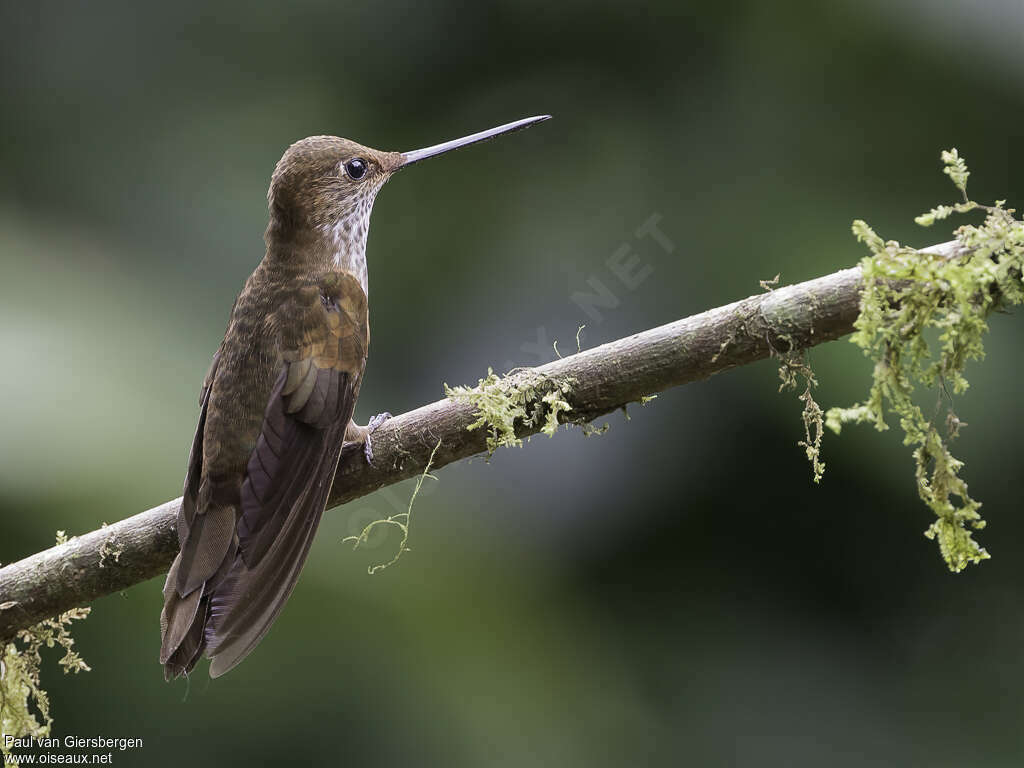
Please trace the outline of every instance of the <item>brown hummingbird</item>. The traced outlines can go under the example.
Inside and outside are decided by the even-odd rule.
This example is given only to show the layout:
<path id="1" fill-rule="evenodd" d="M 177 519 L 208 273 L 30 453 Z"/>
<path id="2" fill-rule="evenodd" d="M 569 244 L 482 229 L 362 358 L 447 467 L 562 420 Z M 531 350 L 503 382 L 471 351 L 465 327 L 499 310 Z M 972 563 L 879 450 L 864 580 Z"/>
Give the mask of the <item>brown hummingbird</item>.
<path id="1" fill-rule="evenodd" d="M 371 210 L 377 193 L 393 173 L 418 161 L 549 119 L 546 115 L 521 120 L 412 152 L 383 152 L 334 136 L 309 137 L 290 146 L 276 165 L 268 191 L 269 223 L 265 233 L 266 253 L 236 300 L 226 331 L 201 388 L 199 419 L 189 458 L 177 528 L 180 548 L 165 581 L 160 658 L 167 680 L 190 672 L 202 654 L 211 659 L 210 676 L 216 678 L 236 666 L 260 642 L 293 590 L 322 515 L 344 442 L 361 444 L 367 461 L 372 461 L 371 433 L 390 414 L 380 414 L 362 428 L 351 420 L 366 362 L 369 338 L 366 247 Z"/>

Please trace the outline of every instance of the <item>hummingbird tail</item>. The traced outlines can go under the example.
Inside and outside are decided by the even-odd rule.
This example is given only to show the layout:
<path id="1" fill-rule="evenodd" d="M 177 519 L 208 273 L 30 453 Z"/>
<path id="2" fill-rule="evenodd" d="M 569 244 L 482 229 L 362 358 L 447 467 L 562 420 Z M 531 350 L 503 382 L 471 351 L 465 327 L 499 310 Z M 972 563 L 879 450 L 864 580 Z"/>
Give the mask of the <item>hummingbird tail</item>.
<path id="1" fill-rule="evenodd" d="M 204 627 L 208 611 L 209 597 L 203 595 L 201 587 L 183 598 L 179 595 L 176 585 L 176 577 L 181 559 L 180 554 L 173 564 L 164 587 L 165 604 L 161 616 L 162 639 L 160 661 L 164 666 L 165 680 L 170 680 L 189 673 L 197 662 L 205 646 Z"/>

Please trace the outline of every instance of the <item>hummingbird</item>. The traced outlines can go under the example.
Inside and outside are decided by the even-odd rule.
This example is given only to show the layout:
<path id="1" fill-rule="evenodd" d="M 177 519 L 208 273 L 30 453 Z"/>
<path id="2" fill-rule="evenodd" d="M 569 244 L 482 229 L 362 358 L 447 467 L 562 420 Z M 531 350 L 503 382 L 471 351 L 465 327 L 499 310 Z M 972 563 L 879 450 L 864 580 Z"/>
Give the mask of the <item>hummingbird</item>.
<path id="1" fill-rule="evenodd" d="M 322 515 L 344 443 L 361 446 L 367 462 L 373 462 L 371 433 L 391 415 L 384 412 L 360 427 L 352 418 L 366 363 L 370 336 L 366 249 L 371 211 L 378 192 L 395 172 L 420 161 L 549 119 L 545 115 L 527 118 L 409 153 L 380 151 L 337 136 L 315 136 L 298 141 L 286 150 L 273 172 L 268 193 L 269 221 L 264 237 L 267 250 L 234 303 L 227 328 L 201 388 L 198 423 L 189 456 L 177 526 L 180 550 L 169 570 L 163 591 L 160 659 L 167 681 L 190 672 L 203 654 L 211 660 L 209 674 L 216 678 L 239 664 L 264 637 L 294 589 Z"/>

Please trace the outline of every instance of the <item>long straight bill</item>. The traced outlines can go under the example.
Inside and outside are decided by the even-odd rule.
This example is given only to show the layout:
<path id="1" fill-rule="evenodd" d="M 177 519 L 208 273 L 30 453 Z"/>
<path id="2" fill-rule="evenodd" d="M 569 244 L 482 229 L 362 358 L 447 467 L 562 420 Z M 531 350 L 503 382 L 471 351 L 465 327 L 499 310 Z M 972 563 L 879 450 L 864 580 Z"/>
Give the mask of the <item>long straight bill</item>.
<path id="1" fill-rule="evenodd" d="M 487 140 L 499 135 L 516 131 L 546 120 L 550 119 L 551 115 L 542 115 L 523 119 L 460 138 L 425 148 L 402 153 L 403 161 L 401 167 L 408 166 L 421 160 L 469 145 Z"/>

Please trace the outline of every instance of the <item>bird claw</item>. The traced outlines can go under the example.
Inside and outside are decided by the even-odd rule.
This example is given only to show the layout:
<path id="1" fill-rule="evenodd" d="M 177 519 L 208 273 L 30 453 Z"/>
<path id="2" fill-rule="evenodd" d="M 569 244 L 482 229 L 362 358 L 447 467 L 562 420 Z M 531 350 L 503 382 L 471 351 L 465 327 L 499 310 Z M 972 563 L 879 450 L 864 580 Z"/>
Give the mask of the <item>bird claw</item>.
<path id="1" fill-rule="evenodd" d="M 371 433 L 374 430 L 387 420 L 393 418 L 391 412 L 383 412 L 372 417 L 368 423 L 367 428 Z"/>
<path id="2" fill-rule="evenodd" d="M 372 464 L 373 460 L 373 455 L 371 433 L 383 423 L 393 416 L 388 412 L 384 412 L 374 416 L 367 424 L 364 444 L 363 449 L 364 455 L 368 464 Z"/>

